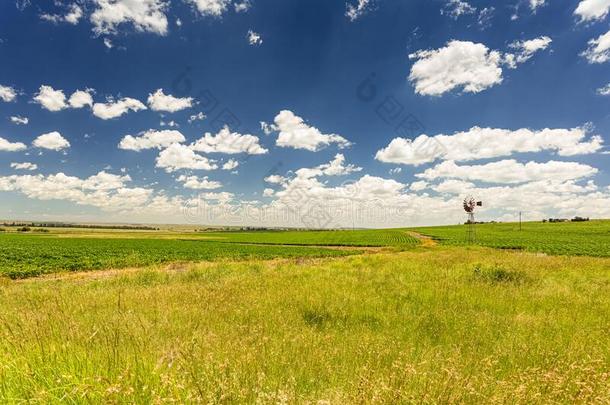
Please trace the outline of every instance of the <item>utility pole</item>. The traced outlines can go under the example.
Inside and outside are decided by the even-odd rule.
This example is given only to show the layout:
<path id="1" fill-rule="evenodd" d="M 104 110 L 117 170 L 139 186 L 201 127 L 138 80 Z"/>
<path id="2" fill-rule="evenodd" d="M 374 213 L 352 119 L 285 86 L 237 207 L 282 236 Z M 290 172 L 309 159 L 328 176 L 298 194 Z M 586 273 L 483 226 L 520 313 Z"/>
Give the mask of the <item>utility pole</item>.
<path id="1" fill-rule="evenodd" d="M 519 229 L 521 232 L 522 228 L 522 213 L 520 210 L 519 215 Z"/>

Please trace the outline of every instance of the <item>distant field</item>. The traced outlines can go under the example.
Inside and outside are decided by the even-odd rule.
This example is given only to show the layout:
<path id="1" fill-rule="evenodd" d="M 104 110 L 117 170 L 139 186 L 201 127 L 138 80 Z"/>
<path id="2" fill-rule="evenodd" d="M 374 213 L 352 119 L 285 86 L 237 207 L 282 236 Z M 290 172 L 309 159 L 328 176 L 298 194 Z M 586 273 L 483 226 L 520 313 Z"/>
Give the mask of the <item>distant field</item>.
<path id="1" fill-rule="evenodd" d="M 334 250 L 315 247 L 293 247 L 262 245 L 232 244 L 213 242 L 205 240 L 179 239 L 180 235 L 176 236 L 161 235 L 157 238 L 150 234 L 145 238 L 124 238 L 125 235 L 114 233 L 104 238 L 78 237 L 53 234 L 25 234 L 5 233 L 0 235 L 0 275 L 16 278 L 22 278 L 63 271 L 95 270 L 111 268 L 136 267 L 180 261 L 238 260 L 307 257 L 334 257 L 357 253 L 359 251 Z"/>
<path id="2" fill-rule="evenodd" d="M 490 247 L 505 249 L 515 249 L 536 252 L 542 252 L 555 255 L 579 255 L 605 257 L 610 257 L 610 220 L 599 220 L 597 221 L 582 222 L 552 223 L 530 222 L 523 223 L 521 232 L 518 223 L 505 223 L 476 225 L 477 244 Z M 455 226 L 412 228 L 417 232 L 437 239 L 440 243 L 448 245 L 466 245 L 466 225 Z"/>
<path id="3" fill-rule="evenodd" d="M 456 226 L 379 230 L 224 232 L 150 231 L 129 231 L 82 229 L 49 229 L 46 233 L 37 228 L 25 234 L 12 231 L 0 233 L 0 274 L 13 278 L 22 278 L 63 271 L 96 270 L 110 268 L 137 267 L 179 261 L 239 260 L 306 257 L 333 257 L 359 253 L 357 248 L 372 247 L 387 247 L 400 250 L 410 249 L 419 245 L 418 239 L 412 236 L 412 232 L 429 236 L 446 245 L 466 245 L 466 226 Z M 592 221 L 585 223 L 524 223 L 522 232 L 518 230 L 518 224 L 493 224 L 477 225 L 477 244 L 496 248 L 521 250 L 559 255 L 583 255 L 603 257 L 610 257 L 610 221 Z M 325 249 L 332 246 L 355 249 L 351 250 Z"/>
<path id="4" fill-rule="evenodd" d="M 386 246 L 413 247 L 419 244 L 418 240 L 403 230 L 388 230 L 350 230 L 328 231 L 287 231 L 265 232 L 211 232 L 202 234 L 211 239 L 234 243 L 250 243 L 296 245 L 342 246 L 381 247 Z"/>

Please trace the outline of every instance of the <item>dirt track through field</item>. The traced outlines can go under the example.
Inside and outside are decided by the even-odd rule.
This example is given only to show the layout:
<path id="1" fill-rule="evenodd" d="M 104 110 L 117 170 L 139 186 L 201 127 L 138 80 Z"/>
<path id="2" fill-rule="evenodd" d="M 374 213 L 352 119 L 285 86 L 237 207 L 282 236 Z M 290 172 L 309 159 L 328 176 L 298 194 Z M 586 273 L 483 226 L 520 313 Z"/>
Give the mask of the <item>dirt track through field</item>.
<path id="1" fill-rule="evenodd" d="M 424 235 L 414 232 L 411 231 L 406 233 L 410 234 L 409 235 L 419 240 L 422 247 L 433 247 L 437 245 L 438 244 L 435 240 L 428 236 Z"/>

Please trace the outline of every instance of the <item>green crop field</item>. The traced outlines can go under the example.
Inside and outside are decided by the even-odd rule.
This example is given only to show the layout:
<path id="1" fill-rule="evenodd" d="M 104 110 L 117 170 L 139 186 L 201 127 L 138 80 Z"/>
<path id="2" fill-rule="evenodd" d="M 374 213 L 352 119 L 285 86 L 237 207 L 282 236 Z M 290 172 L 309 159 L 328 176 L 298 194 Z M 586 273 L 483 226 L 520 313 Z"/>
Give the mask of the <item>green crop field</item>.
<path id="1" fill-rule="evenodd" d="M 300 257 L 320 257 L 339 256 L 357 252 L 343 251 L 311 247 L 284 247 L 276 246 L 220 243 L 201 239 L 154 238 L 149 235 L 147 238 L 122 238 L 120 233 L 107 238 L 75 237 L 59 237 L 55 235 L 36 235 L 0 234 L 0 274 L 13 278 L 21 278 L 63 271 L 91 270 L 112 268 L 135 267 L 179 261 L 196 261 L 230 259 L 237 260 Z"/>
<path id="2" fill-rule="evenodd" d="M 555 223 L 528 222 L 521 224 L 523 229 L 519 230 L 519 223 L 504 223 L 476 225 L 477 244 L 495 248 L 523 250 L 558 255 L 582 255 L 606 257 L 610 256 L 610 221 L 606 220 L 597 220 L 599 221 Z M 466 225 L 456 226 L 413 228 L 417 232 L 435 238 L 443 244 L 452 245 L 466 245 Z"/>
<path id="3" fill-rule="evenodd" d="M 387 246 L 413 247 L 418 244 L 417 239 L 402 230 L 339 230 L 337 231 L 288 231 L 266 232 L 210 232 L 206 234 L 206 237 L 217 240 L 235 243 L 250 243 L 296 245 L 342 246 L 382 247 Z"/>
<path id="4" fill-rule="evenodd" d="M 125 231 L 85 229 L 33 230 L 23 233 L 8 228 L 0 234 L 0 403 L 331 403 L 504 403 L 519 404 L 610 403 L 610 220 L 584 223 L 524 223 L 520 232 L 517 224 L 477 225 L 478 244 L 466 246 L 466 226 L 453 226 L 387 230 L 203 232 L 181 228 L 158 231 Z"/>

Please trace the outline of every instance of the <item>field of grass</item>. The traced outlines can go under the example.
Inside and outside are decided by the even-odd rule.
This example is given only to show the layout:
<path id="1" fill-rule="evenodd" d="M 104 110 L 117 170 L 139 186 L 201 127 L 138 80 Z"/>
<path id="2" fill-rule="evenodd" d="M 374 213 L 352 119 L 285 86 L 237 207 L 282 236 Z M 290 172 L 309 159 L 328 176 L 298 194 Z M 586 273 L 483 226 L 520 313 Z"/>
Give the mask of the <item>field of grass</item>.
<path id="1" fill-rule="evenodd" d="M 12 278 L 22 278 L 64 271 L 95 270 L 113 268 L 132 267 L 179 261 L 239 260 L 302 257 L 324 257 L 348 255 L 359 251 L 334 250 L 314 247 L 288 247 L 264 245 L 230 244 L 209 241 L 205 239 L 179 239 L 180 235 L 172 237 L 160 235 L 156 238 L 152 236 L 125 237 L 124 233 L 114 233 L 103 238 L 82 236 L 75 234 L 64 235 L 60 234 L 22 234 L 8 233 L 0 234 L 0 275 Z"/>
<path id="2" fill-rule="evenodd" d="M 610 257 L 610 220 L 598 220 L 589 222 L 571 223 L 552 223 L 530 222 L 523 223 L 521 232 L 518 223 L 505 223 L 476 225 L 477 244 L 490 247 L 505 249 L 514 249 L 535 252 L 541 252 L 556 255 L 579 255 L 605 257 Z M 466 245 L 466 225 L 456 226 L 413 228 L 414 231 L 434 238 L 446 245 Z"/>
<path id="3" fill-rule="evenodd" d="M 175 271 L 161 267 L 25 280 L 0 282 L 0 402 L 62 403 L 306 403 L 496 403 L 527 404 L 568 403 L 609 403 L 610 391 L 610 258 L 551 256 L 476 247 L 465 248 L 437 246 L 430 249 L 352 256 L 342 258 L 193 264 Z"/>

